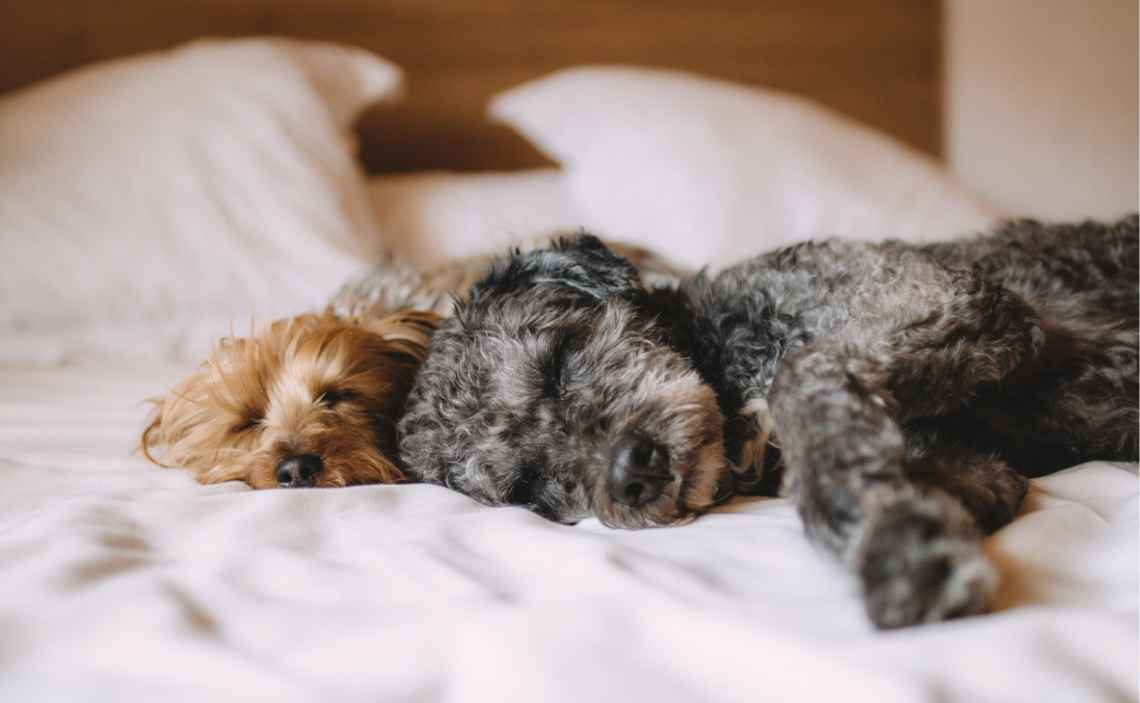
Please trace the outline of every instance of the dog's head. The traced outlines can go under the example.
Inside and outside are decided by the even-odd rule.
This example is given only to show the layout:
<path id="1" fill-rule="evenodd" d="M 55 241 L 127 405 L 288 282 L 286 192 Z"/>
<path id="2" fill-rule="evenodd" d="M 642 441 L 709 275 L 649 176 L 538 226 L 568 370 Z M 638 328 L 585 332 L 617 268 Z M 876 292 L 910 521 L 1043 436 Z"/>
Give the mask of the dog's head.
<path id="1" fill-rule="evenodd" d="M 206 362 L 163 397 L 152 400 L 156 407 L 140 440 L 143 454 L 155 464 L 189 468 L 201 483 L 241 480 L 256 488 L 346 485 L 396 481 L 403 477 L 396 464 L 396 424 L 438 318 L 425 312 L 404 312 L 380 319 L 346 319 L 329 314 L 307 315 L 276 321 L 256 337 L 223 339 Z"/>
<path id="2" fill-rule="evenodd" d="M 662 319 L 663 306 L 642 287 L 636 270 L 593 237 L 584 235 L 539 250 L 513 255 L 497 262 L 434 336 L 400 422 L 400 456 L 412 477 L 449 486 L 491 505 L 522 505 L 559 522 L 573 522 L 593 514 L 610 526 L 631 527 L 673 524 L 709 506 L 724 466 L 721 417 L 713 391 L 700 378 L 676 343 L 675 326 Z"/>

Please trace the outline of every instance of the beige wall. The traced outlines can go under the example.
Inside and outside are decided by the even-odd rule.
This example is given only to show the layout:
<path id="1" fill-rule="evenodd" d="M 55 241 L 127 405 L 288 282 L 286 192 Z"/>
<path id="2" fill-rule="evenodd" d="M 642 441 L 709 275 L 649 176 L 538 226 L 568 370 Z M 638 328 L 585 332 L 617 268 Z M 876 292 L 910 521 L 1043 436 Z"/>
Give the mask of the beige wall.
<path id="1" fill-rule="evenodd" d="M 970 186 L 1010 212 L 1047 218 L 1110 217 L 1138 207 L 1138 3 L 1134 0 L 946 0 L 946 156 L 952 168 Z"/>

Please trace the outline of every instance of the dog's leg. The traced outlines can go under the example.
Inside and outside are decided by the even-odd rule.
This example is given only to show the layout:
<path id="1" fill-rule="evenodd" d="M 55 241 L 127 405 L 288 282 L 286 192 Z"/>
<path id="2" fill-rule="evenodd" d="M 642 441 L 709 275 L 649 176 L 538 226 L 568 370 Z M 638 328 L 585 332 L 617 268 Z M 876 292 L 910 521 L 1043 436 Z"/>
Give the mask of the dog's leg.
<path id="1" fill-rule="evenodd" d="M 988 535 L 1012 521 L 1021 506 L 1028 489 L 1028 479 L 1000 458 L 968 449 L 949 441 L 927 442 L 915 435 L 921 435 L 921 431 L 909 430 L 906 465 L 908 476 L 921 487 L 927 487 L 943 491 L 955 498 L 972 515 L 980 529 Z"/>
<path id="2" fill-rule="evenodd" d="M 891 415 L 887 389 L 872 385 L 884 372 L 855 346 L 836 340 L 821 340 L 786 360 L 775 381 L 770 396 L 771 411 L 785 464 L 785 491 L 795 501 L 809 537 L 841 558 L 860 580 L 869 617 L 879 627 L 894 627 L 939 620 L 984 611 L 997 583 L 996 573 L 980 550 L 981 533 L 972 514 L 950 492 L 913 479 L 907 468 L 904 435 Z"/>
<path id="3" fill-rule="evenodd" d="M 1040 316 L 1022 297 L 1001 286 L 986 281 L 969 272 L 952 271 L 943 286 L 948 296 L 926 316 L 898 329 L 888 339 L 888 362 L 881 365 L 882 375 L 874 383 L 888 389 L 897 409 L 896 418 L 901 422 L 916 418 L 944 415 L 965 406 L 983 388 L 999 382 L 1040 352 L 1045 340 Z"/>

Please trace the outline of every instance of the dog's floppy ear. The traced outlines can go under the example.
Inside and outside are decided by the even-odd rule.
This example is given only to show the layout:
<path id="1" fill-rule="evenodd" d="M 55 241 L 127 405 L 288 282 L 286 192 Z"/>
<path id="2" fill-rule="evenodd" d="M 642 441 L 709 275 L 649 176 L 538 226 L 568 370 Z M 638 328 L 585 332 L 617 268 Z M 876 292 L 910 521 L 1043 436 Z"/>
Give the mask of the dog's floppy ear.
<path id="1" fill-rule="evenodd" d="M 546 286 L 557 287 L 587 299 L 602 301 L 617 297 L 633 298 L 642 288 L 637 269 L 623 258 L 609 250 L 597 237 L 583 232 L 575 236 L 558 239 L 550 247 L 524 252 L 514 251 L 507 257 L 494 263 L 485 277 L 472 287 L 470 301 L 474 302 L 488 295 L 499 295 Z"/>
<path id="2" fill-rule="evenodd" d="M 540 263 L 553 278 L 562 283 L 572 286 L 593 297 L 602 299 L 614 296 L 630 296 L 642 287 L 638 271 L 629 261 L 610 250 L 603 242 L 593 235 L 583 232 L 576 236 L 557 240 L 552 248 L 540 253 Z"/>
<path id="3" fill-rule="evenodd" d="M 212 370 L 208 362 L 201 365 L 189 376 L 178 383 L 163 396 L 147 399 L 152 408 L 147 420 L 147 424 L 140 436 L 139 450 L 146 459 L 156 466 L 167 468 L 186 464 L 188 456 L 181 443 L 196 433 L 203 433 L 211 418 L 209 409 L 202 401 L 208 385 L 207 380 Z"/>
<path id="4" fill-rule="evenodd" d="M 428 311 L 404 310 L 379 318 L 364 316 L 356 320 L 361 327 L 384 338 L 395 350 L 410 356 L 417 362 L 422 362 L 425 356 L 428 343 L 442 318 Z"/>

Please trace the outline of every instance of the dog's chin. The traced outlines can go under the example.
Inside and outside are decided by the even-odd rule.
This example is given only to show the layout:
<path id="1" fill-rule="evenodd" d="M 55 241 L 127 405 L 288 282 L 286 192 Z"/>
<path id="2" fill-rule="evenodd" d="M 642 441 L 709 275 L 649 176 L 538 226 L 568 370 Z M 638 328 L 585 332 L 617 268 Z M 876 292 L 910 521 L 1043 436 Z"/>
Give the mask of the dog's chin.
<path id="1" fill-rule="evenodd" d="M 649 504 L 635 508 L 610 504 L 599 506 L 596 515 L 600 522 L 607 527 L 618 529 L 638 529 L 674 526 L 686 524 L 699 516 L 700 512 L 685 505 L 675 498 L 662 498 Z"/>
<path id="2" fill-rule="evenodd" d="M 404 480 L 404 476 L 394 463 L 386 457 L 366 447 L 355 452 L 336 457 L 327 462 L 325 469 L 316 480 L 316 487 L 341 487 L 382 483 L 397 483 Z"/>

